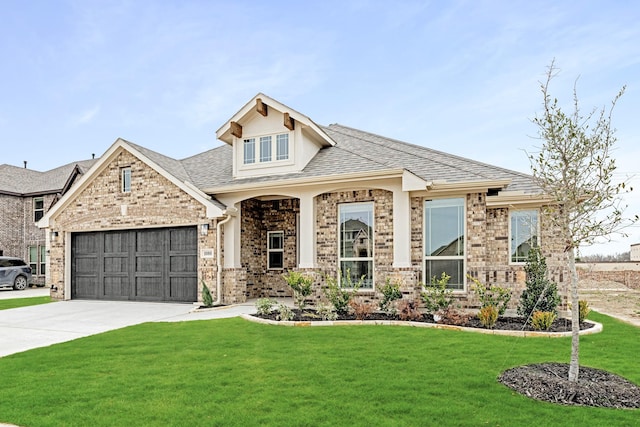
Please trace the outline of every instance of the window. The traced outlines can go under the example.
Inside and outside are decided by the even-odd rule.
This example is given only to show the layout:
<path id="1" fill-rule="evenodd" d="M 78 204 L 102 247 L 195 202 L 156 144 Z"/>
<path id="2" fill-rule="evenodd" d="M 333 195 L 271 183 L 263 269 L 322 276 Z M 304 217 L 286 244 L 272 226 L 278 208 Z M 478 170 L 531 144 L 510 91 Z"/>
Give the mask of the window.
<path id="1" fill-rule="evenodd" d="M 465 213 L 465 205 L 463 197 L 449 199 L 429 200 L 425 201 L 425 240 L 424 244 L 425 250 L 425 260 L 424 275 L 426 283 L 430 283 L 432 276 L 440 277 L 443 272 L 450 276 L 448 288 L 455 290 L 464 290 L 465 229 L 464 225 Z"/>
<path id="2" fill-rule="evenodd" d="M 37 197 L 33 199 L 34 217 L 34 221 L 37 222 L 44 216 L 44 198 L 42 197 Z"/>
<path id="3" fill-rule="evenodd" d="M 284 269 L 284 233 L 281 231 L 277 231 L 275 232 L 267 232 L 267 269 Z"/>
<path id="4" fill-rule="evenodd" d="M 32 274 L 37 275 L 38 259 L 38 247 L 36 246 L 29 246 L 28 249 L 29 253 L 28 260 L 30 268 L 31 268 Z"/>
<path id="5" fill-rule="evenodd" d="M 289 147 L 288 144 L 288 140 L 289 134 L 281 134 L 276 136 L 276 160 L 287 160 L 289 155 L 288 154 Z"/>
<path id="6" fill-rule="evenodd" d="M 270 162 L 272 159 L 272 140 L 271 136 L 266 136 L 264 137 L 260 137 L 260 162 Z"/>
<path id="7" fill-rule="evenodd" d="M 243 145 L 244 159 L 244 164 L 251 164 L 255 163 L 255 140 L 254 138 L 244 139 Z"/>
<path id="8" fill-rule="evenodd" d="M 373 289 L 374 258 L 373 253 L 374 241 L 373 202 L 366 203 L 352 203 L 339 205 L 339 268 L 341 272 L 341 284 L 348 273 L 353 284 L 358 283 L 364 275 L 364 280 L 362 284 L 362 289 Z"/>
<path id="9" fill-rule="evenodd" d="M 39 250 L 40 260 L 39 258 L 40 265 L 39 263 L 40 269 L 39 274 L 41 275 L 45 275 L 46 273 L 46 246 L 41 246 L 40 245 Z"/>
<path id="10" fill-rule="evenodd" d="M 512 211 L 510 217 L 510 261 L 514 263 L 526 262 L 528 255 L 530 249 L 539 245 L 538 236 L 538 210 L 523 210 L 521 211 Z"/>
<path id="11" fill-rule="evenodd" d="M 121 168 L 121 177 L 122 191 L 123 193 L 127 193 L 131 192 L 131 167 Z"/>
<path id="12" fill-rule="evenodd" d="M 257 163 L 269 163 L 275 161 L 280 161 L 289 160 L 289 133 L 282 134 L 262 136 L 258 138 L 258 144 L 256 144 L 256 138 L 248 138 L 243 140 L 243 165 L 251 165 Z"/>

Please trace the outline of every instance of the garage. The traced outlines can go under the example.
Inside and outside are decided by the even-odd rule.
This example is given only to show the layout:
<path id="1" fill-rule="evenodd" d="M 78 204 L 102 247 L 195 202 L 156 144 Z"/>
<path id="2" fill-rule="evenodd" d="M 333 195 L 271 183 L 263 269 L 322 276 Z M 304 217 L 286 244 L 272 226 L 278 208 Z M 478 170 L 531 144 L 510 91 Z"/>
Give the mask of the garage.
<path id="1" fill-rule="evenodd" d="M 171 302 L 195 302 L 197 298 L 197 227 L 166 228 L 89 232 L 72 233 L 71 242 L 72 261 L 71 282 L 71 296 L 75 299 L 90 299 Z"/>

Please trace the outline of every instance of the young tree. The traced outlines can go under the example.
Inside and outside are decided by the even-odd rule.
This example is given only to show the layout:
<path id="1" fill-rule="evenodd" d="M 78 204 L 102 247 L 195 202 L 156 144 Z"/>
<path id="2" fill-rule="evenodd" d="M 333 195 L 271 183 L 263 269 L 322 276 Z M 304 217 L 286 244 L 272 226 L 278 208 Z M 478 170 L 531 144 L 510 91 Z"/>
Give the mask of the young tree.
<path id="1" fill-rule="evenodd" d="M 624 86 L 614 98 L 609 108 L 593 109 L 585 115 L 580 111 L 575 84 L 573 92 L 573 108 L 568 114 L 563 111 L 556 100 L 549 95 L 549 85 L 557 73 L 554 60 L 548 68 L 545 81 L 540 84 L 543 97 L 543 112 L 532 120 L 538 128 L 538 135 L 543 142 L 539 152 L 529 156 L 533 177 L 543 192 L 550 200 L 543 210 L 543 214 L 562 242 L 571 279 L 572 341 L 569 381 L 577 382 L 579 374 L 579 344 L 578 279 L 575 263 L 575 251 L 580 245 L 593 243 L 595 239 L 620 232 L 633 221 L 623 217 L 622 194 L 632 190 L 626 188 L 624 183 L 612 183 L 612 175 L 616 167 L 611 151 L 616 141 L 615 130 L 611 126 L 612 112 L 617 102 L 624 92 Z"/>

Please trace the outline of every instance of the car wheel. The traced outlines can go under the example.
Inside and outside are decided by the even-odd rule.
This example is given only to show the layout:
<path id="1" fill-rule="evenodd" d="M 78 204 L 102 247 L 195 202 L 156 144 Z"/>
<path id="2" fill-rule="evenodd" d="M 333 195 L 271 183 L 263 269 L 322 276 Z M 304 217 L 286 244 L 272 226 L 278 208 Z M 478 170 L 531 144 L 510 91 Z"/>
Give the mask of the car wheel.
<path id="1" fill-rule="evenodd" d="M 19 276 L 15 278 L 13 286 L 15 290 L 23 290 L 27 288 L 27 279 L 23 276 Z"/>

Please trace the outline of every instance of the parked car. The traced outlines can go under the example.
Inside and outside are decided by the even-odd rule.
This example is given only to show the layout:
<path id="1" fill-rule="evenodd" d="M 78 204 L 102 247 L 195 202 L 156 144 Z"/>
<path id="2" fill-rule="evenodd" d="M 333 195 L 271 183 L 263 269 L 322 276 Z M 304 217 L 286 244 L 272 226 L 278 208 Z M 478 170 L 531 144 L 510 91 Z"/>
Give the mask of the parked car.
<path id="1" fill-rule="evenodd" d="M 24 290 L 31 284 L 32 278 L 32 272 L 30 266 L 25 263 L 22 259 L 18 258 L 1 256 L 0 259 L 0 288 L 11 287 L 16 290 Z"/>

